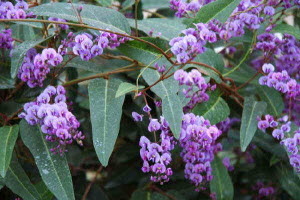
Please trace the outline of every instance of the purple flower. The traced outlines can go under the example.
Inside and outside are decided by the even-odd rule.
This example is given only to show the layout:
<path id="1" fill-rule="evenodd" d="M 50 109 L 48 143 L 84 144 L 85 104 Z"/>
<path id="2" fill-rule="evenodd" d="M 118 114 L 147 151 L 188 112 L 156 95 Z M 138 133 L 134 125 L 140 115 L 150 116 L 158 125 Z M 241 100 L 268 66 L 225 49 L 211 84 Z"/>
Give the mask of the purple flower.
<path id="1" fill-rule="evenodd" d="M 159 130 L 161 126 L 157 119 L 151 119 L 149 124 L 148 127 L 148 131 L 150 132 L 154 132 Z"/>
<path id="2" fill-rule="evenodd" d="M 284 138 L 284 134 L 282 130 L 278 129 L 274 129 L 272 133 L 272 136 L 277 139 L 280 140 L 282 140 Z"/>
<path id="3" fill-rule="evenodd" d="M 274 68 L 275 69 L 273 65 L 269 63 L 267 63 L 263 65 L 262 68 L 263 72 L 267 74 L 271 73 L 269 72 L 274 72 Z"/>
<path id="4" fill-rule="evenodd" d="M 134 121 L 139 122 L 137 121 L 142 121 L 143 119 L 143 115 L 141 115 L 136 112 L 132 112 L 132 116 L 134 120 Z"/>
<path id="5" fill-rule="evenodd" d="M 174 74 L 174 79 L 180 82 L 178 83 L 181 84 L 181 85 L 186 83 L 188 79 L 188 73 L 181 69 L 179 70 L 177 70 Z"/>
<path id="6" fill-rule="evenodd" d="M 266 120 L 262 120 L 258 122 L 258 127 L 260 130 L 264 130 L 268 128 L 270 126 L 268 121 Z"/>
<path id="7" fill-rule="evenodd" d="M 151 108 L 147 105 L 143 107 L 143 111 L 147 113 L 151 111 Z"/>
<path id="8" fill-rule="evenodd" d="M 274 8 L 270 6 L 266 6 L 264 9 L 264 14 L 266 15 L 273 16 L 275 13 L 275 9 Z"/>

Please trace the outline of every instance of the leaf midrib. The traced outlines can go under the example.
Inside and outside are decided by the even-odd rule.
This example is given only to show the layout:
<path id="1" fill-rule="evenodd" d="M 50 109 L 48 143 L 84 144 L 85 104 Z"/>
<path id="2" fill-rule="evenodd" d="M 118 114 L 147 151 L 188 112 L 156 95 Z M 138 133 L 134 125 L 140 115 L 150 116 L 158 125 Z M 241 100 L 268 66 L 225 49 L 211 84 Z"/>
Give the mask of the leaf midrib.
<path id="1" fill-rule="evenodd" d="M 65 189 L 63 186 L 63 185 L 59 177 L 54 164 L 52 161 L 52 159 L 49 159 L 50 162 L 54 169 L 54 171 L 58 178 L 59 183 L 61 187 L 64 191 L 64 196 L 67 197 L 66 199 L 68 199 L 67 191 Z M 40 129 L 40 127 L 38 127 L 39 129 L 38 133 L 39 132 L 40 134 L 38 135 L 40 135 L 44 145 L 46 149 L 47 155 L 48 156 L 51 158 L 51 155 L 49 153 L 49 149 L 46 143 L 45 142 L 45 141 L 42 134 L 40 133 L 42 133 Z"/>
<path id="2" fill-rule="evenodd" d="M 4 151 L 3 161 L 3 165 L 1 166 L 3 166 L 2 171 L 4 176 L 5 169 L 6 167 L 6 163 L 5 160 L 6 162 L 7 147 L 8 141 L 10 137 L 10 135 L 12 132 L 13 126 L 11 126 L 8 134 L 6 139 Z"/>
<path id="3" fill-rule="evenodd" d="M 11 168 L 12 167 L 8 167 L 8 168 L 13 175 L 15 177 L 16 177 L 17 180 L 29 194 L 35 199 L 37 198 L 27 189 L 27 186 L 26 188 L 22 181 L 21 182 L 18 176 L 17 176 Z M 39 194 L 37 191 L 36 192 Z"/>
<path id="4" fill-rule="evenodd" d="M 267 99 L 273 109 L 275 114 L 276 114 L 277 117 L 279 114 L 277 111 L 275 106 L 267 94 L 263 88 L 260 89 L 262 90 L 264 95 Z"/>
<path id="5" fill-rule="evenodd" d="M 106 155 L 106 148 L 105 150 L 106 144 L 106 131 L 107 115 L 107 102 L 108 94 L 107 96 L 108 92 L 108 82 L 110 81 L 106 80 L 105 85 L 105 93 L 104 97 L 105 95 L 104 102 L 104 117 L 103 132 L 103 149 Z M 104 159 L 106 160 L 106 158 L 104 155 Z"/>

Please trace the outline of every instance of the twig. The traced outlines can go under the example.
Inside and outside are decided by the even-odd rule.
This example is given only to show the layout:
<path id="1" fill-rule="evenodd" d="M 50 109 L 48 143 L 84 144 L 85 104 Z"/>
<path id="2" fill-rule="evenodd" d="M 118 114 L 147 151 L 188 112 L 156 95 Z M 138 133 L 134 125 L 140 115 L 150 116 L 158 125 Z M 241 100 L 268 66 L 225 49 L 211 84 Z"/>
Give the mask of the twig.
<path id="1" fill-rule="evenodd" d="M 176 198 L 169 194 L 165 192 L 159 188 L 154 185 L 150 185 L 150 188 L 167 197 L 172 200 L 176 200 Z"/>
<path id="2" fill-rule="evenodd" d="M 94 179 L 92 180 L 86 188 L 83 196 L 81 200 L 86 200 L 88 194 L 92 186 L 95 182 L 97 179 L 98 174 L 102 171 L 103 167 L 102 165 L 101 165 L 96 172 Z"/>
<path id="3" fill-rule="evenodd" d="M 246 86 L 260 74 L 260 73 L 258 70 L 251 78 L 244 83 L 235 89 L 238 90 Z"/>

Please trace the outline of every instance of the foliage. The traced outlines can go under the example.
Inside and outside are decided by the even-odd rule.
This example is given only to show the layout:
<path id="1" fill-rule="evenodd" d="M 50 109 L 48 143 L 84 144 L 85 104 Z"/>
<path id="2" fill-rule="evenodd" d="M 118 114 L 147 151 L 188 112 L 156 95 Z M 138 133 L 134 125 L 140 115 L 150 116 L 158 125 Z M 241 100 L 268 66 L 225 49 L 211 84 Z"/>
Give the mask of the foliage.
<path id="1" fill-rule="evenodd" d="M 300 144 L 300 66 L 299 1 L 283 1 L 209 0 L 205 1 L 175 0 L 127 0 L 51 1 L 29 1 L 17 0 L 12 2 L 0 2 L 0 171 L 0 199 L 49 200 L 84 200 L 103 199 L 107 200 L 140 199 L 158 200 L 231 199 L 298 199 L 300 192 L 300 156 L 297 149 Z M 296 23 L 290 21 L 291 16 Z"/>

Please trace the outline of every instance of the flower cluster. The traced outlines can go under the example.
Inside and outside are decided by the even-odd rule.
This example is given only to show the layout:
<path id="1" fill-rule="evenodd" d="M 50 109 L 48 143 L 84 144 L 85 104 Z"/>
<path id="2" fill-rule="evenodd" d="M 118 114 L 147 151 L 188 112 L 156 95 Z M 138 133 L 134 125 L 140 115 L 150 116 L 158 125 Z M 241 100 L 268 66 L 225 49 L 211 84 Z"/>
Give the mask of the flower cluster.
<path id="1" fill-rule="evenodd" d="M 43 82 L 47 75 L 50 71 L 50 66 L 56 66 L 60 64 L 63 60 L 62 56 L 58 53 L 57 53 L 55 49 L 51 48 L 44 49 L 41 54 L 37 54 L 36 49 L 32 48 L 27 52 L 23 62 L 19 70 L 18 75 L 18 79 L 19 77 L 22 81 L 27 82 L 27 85 L 32 88 L 37 86 L 41 87 L 43 86 Z"/>
<path id="2" fill-rule="evenodd" d="M 54 153 L 58 153 L 62 154 L 66 151 L 65 146 L 72 143 L 74 139 L 81 145 L 84 138 L 81 131 L 77 130 L 80 125 L 76 118 L 68 109 L 66 102 L 65 89 L 63 86 L 60 85 L 56 87 L 49 86 L 37 97 L 36 101 L 24 104 L 24 112 L 19 115 L 20 118 L 24 118 L 30 125 L 37 125 L 41 126 L 41 130 L 46 136 L 46 140 L 53 142 L 58 142 L 57 147 L 50 150 Z"/>
<path id="3" fill-rule="evenodd" d="M 5 29 L 7 30 L 2 30 L 0 33 L 0 48 L 2 49 L 6 49 L 11 50 L 13 47 L 12 31 L 11 29 L 10 29 Z"/>
<path id="4" fill-rule="evenodd" d="M 258 194 L 255 199 L 261 199 L 267 197 L 271 197 L 274 193 L 275 195 L 275 191 L 274 187 L 270 186 L 266 186 L 262 181 L 257 181 L 257 183 L 253 186 L 252 187 L 253 190 L 258 192 Z"/>
<path id="5" fill-rule="evenodd" d="M 160 122 L 156 119 L 151 119 L 148 128 L 149 132 L 161 131 L 159 143 L 151 142 L 145 136 L 141 136 L 139 144 L 141 147 L 140 154 L 143 161 L 143 165 L 142 170 L 145 173 L 151 172 L 152 174 L 150 180 L 154 182 L 158 182 L 162 184 L 169 181 L 169 178 L 173 173 L 172 169 L 168 166 L 171 162 L 171 155 L 170 151 L 174 149 L 176 142 L 171 132 L 170 131 L 169 126 L 166 120 L 161 116 Z"/>
<path id="6" fill-rule="evenodd" d="M 226 118 L 225 120 L 220 122 L 217 124 L 215 125 L 219 128 L 218 129 L 222 131 L 222 133 L 227 133 L 229 131 L 233 124 L 237 123 L 235 122 L 240 122 L 240 119 L 236 118 Z"/>
<path id="7" fill-rule="evenodd" d="M 186 164 L 185 165 L 185 177 L 191 181 L 195 186 L 198 191 L 201 187 L 201 183 L 207 181 L 211 181 L 213 177 L 212 174 L 211 162 L 212 162 L 214 158 L 214 154 L 222 149 L 222 145 L 216 142 L 217 138 L 221 135 L 221 132 L 215 125 L 211 126 L 210 122 L 202 117 L 196 116 L 191 113 L 183 115 L 183 119 L 180 136 L 180 145 L 183 149 L 181 153 L 181 156 Z"/>
<path id="8" fill-rule="evenodd" d="M 194 16 L 202 6 L 203 6 L 216 0 L 202 0 L 187 2 L 183 0 L 170 0 L 170 8 L 177 11 L 176 12 L 175 15 L 180 18 L 183 17 L 189 17 L 187 16 L 192 15 Z"/>
<path id="9" fill-rule="evenodd" d="M 293 36 L 288 34 L 284 34 L 282 38 L 280 38 L 270 33 L 265 33 L 258 36 L 257 39 L 258 41 L 256 45 L 256 49 L 261 50 L 263 53 L 264 57 L 257 60 L 256 63 L 260 64 L 259 61 L 268 59 L 273 60 L 276 66 L 277 71 L 282 71 L 286 70 L 289 75 L 291 76 L 295 75 L 295 78 L 298 79 L 300 78 L 300 59 L 298 55 L 300 54 L 300 42 Z"/>
<path id="10" fill-rule="evenodd" d="M 117 47 L 122 43 L 126 42 L 130 38 L 120 36 L 112 33 L 104 32 L 100 31 L 100 35 L 96 36 L 94 40 L 92 35 L 87 33 L 83 33 L 75 36 L 72 32 L 68 34 L 68 35 L 67 39 L 63 40 L 61 45 L 59 47 L 59 52 L 64 56 L 67 52 L 67 48 L 72 48 L 73 53 L 76 55 L 80 56 L 81 59 L 87 61 L 93 58 L 94 57 L 102 54 L 105 48 L 109 48 L 108 47 L 113 49 Z"/>
<path id="11" fill-rule="evenodd" d="M 219 28 L 216 26 L 217 27 L 212 27 L 206 24 L 201 23 L 195 24 L 196 28 L 190 28 L 182 31 L 183 35 L 185 36 L 173 38 L 170 42 L 171 48 L 172 53 L 177 56 L 177 61 L 180 63 L 185 63 L 190 60 L 194 58 L 197 54 L 201 54 L 202 53 L 206 50 L 204 46 L 205 45 L 207 41 L 211 43 L 213 43 L 217 41 L 217 37 L 213 28 Z"/>
<path id="12" fill-rule="evenodd" d="M 245 28 L 252 30 L 257 30 L 261 24 L 269 20 L 270 24 L 266 29 L 266 31 L 270 32 L 274 26 L 272 23 L 272 17 L 275 13 L 274 7 L 279 5 L 280 1 L 271 1 L 265 2 L 261 0 L 256 1 L 242 0 L 238 6 L 233 12 L 229 18 L 225 23 L 220 23 L 218 20 L 214 19 L 205 24 L 202 23 L 194 24 L 196 28 L 190 28 L 181 32 L 186 36 L 177 37 L 170 41 L 171 49 L 173 53 L 177 56 L 177 61 L 180 63 L 186 63 L 189 59 L 193 59 L 196 55 L 204 52 L 205 50 L 204 46 L 206 42 L 213 43 L 220 39 L 227 41 L 233 37 L 239 37 L 245 34 Z M 203 5 L 212 2 L 210 1 L 193 1 L 189 3 L 181 0 L 171 0 L 171 8 L 177 10 L 176 15 L 179 17 L 187 17 L 192 13 L 196 13 Z"/>
<path id="13" fill-rule="evenodd" d="M 290 77 L 286 70 L 284 70 L 280 72 L 274 72 L 274 68 L 275 69 L 273 65 L 269 63 L 267 63 L 262 66 L 262 71 L 268 75 L 260 77 L 259 82 L 262 85 L 266 85 L 266 86 L 275 88 L 278 91 L 282 93 L 286 93 L 288 98 L 296 98 L 299 94 L 300 96 L 300 84 L 298 84 L 296 80 Z"/>
<path id="14" fill-rule="evenodd" d="M 0 2 L 0 19 L 24 19 L 29 17 L 33 17 L 33 15 L 32 13 L 28 13 L 26 14 L 25 10 L 28 10 L 28 4 L 23 0 L 17 0 L 17 2 L 14 6 L 11 2 Z"/>
<path id="15" fill-rule="evenodd" d="M 49 17 L 48 20 L 51 21 L 63 22 L 67 22 L 67 20 L 62 19 L 54 17 Z M 65 24 L 58 24 L 58 28 L 59 27 L 62 29 L 60 30 L 65 30 L 69 29 L 69 26 Z"/>
<path id="16" fill-rule="evenodd" d="M 264 131 L 268 128 L 273 128 L 272 135 L 272 136 L 278 140 L 280 140 L 280 144 L 285 146 L 286 149 L 289 153 L 290 164 L 295 168 L 297 172 L 300 172 L 300 155 L 298 154 L 299 150 L 297 146 L 300 145 L 300 129 L 295 131 L 294 135 L 290 136 L 291 128 L 291 121 L 288 121 L 288 116 L 284 116 L 276 120 L 275 120 L 273 116 L 269 115 L 266 115 L 263 120 L 258 118 L 259 122 L 258 123 L 258 128 Z"/>
<path id="17" fill-rule="evenodd" d="M 210 86 L 210 84 L 206 82 L 204 78 L 201 73 L 197 70 L 193 69 L 189 72 L 183 71 L 185 70 L 179 69 L 181 70 L 177 70 L 174 74 L 174 79 L 178 81 L 180 85 L 184 85 L 188 87 L 183 89 L 183 91 L 182 91 L 186 98 L 190 98 L 190 100 L 186 106 L 184 107 L 184 111 L 187 111 L 192 109 L 197 103 L 201 103 L 209 100 L 209 97 L 207 93 L 206 93 L 208 89 L 214 90 L 215 88 L 215 84 L 214 86 Z"/>

